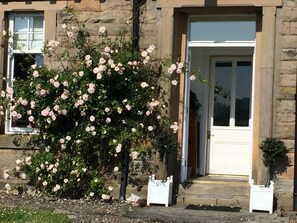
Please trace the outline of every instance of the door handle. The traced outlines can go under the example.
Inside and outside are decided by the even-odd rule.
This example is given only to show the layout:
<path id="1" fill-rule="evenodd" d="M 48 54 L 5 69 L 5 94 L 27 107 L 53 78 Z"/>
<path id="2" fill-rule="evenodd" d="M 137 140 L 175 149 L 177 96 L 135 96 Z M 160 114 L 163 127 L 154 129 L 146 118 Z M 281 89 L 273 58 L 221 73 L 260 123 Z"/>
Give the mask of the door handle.
<path id="1" fill-rule="evenodd" d="M 207 131 L 207 139 L 211 139 L 209 138 L 215 136 L 214 134 L 211 134 L 211 131 Z"/>

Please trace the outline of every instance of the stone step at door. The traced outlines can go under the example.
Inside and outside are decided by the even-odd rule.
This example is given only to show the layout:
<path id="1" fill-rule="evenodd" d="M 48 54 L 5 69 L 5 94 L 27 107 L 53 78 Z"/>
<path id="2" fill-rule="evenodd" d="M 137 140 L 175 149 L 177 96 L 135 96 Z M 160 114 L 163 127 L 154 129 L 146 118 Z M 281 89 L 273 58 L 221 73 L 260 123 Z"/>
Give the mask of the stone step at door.
<path id="1" fill-rule="evenodd" d="M 176 198 L 176 203 L 182 205 L 199 205 L 218 206 L 235 207 L 243 209 L 248 209 L 249 205 L 249 184 L 246 179 L 242 180 L 219 179 L 213 178 L 215 179 L 211 179 L 205 180 L 206 179 L 191 181 L 187 182 L 187 183 L 179 188 L 179 192 Z"/>

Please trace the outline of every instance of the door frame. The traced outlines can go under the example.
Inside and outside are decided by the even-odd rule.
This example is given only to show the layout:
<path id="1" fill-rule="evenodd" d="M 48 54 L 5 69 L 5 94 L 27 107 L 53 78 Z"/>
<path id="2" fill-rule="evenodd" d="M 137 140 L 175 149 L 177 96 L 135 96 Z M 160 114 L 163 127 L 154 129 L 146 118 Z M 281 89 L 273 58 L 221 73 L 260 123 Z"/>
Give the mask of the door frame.
<path id="1" fill-rule="evenodd" d="M 188 75 L 187 75 L 191 70 L 191 62 L 193 59 L 192 49 L 196 48 L 205 50 L 205 55 L 209 56 L 239 55 L 245 55 L 252 56 L 253 60 L 253 77 L 255 73 L 255 67 L 256 37 L 252 40 L 234 41 L 213 41 L 215 40 L 207 41 L 195 41 L 190 39 L 191 29 L 191 20 L 198 18 L 209 19 L 211 20 L 214 15 L 209 14 L 205 15 L 193 15 L 187 16 L 187 34 L 181 35 L 187 37 L 186 42 L 181 41 L 181 53 L 187 53 L 183 58 L 186 59 L 186 64 L 188 64 L 188 68 L 185 76 L 182 91 L 179 92 L 182 96 L 182 109 L 180 106 L 182 117 L 179 122 L 182 124 L 181 140 L 182 148 L 181 152 L 180 181 L 183 182 L 187 179 L 188 153 L 188 143 L 189 131 L 188 127 L 189 119 L 189 105 L 190 85 L 186 86 Z M 209 162 L 208 147 L 209 143 L 207 139 L 207 131 L 209 126 L 207 117 L 209 105 L 208 106 L 209 94 L 209 90 L 204 88 L 204 94 L 207 98 L 202 105 L 202 107 L 208 108 L 203 110 L 202 119 L 200 119 L 200 133 L 202 133 L 200 137 L 199 156 L 199 175 L 206 175 L 209 171 Z M 257 17 L 255 13 L 247 14 L 214 14 L 224 21 L 224 18 L 234 21 L 241 21 L 241 19 L 246 20 L 255 21 L 256 26 L 257 28 Z M 210 69 L 210 63 L 208 59 L 203 65 L 204 67 L 204 73 L 209 75 Z M 250 172 L 249 177 L 252 176 L 252 157 L 250 162 Z M 252 100 L 254 102 L 254 77 L 253 79 Z M 252 119 L 253 120 L 254 107 L 252 103 L 251 113 Z M 243 51 L 248 51 L 248 54 L 242 53 L 238 53 L 239 49 Z M 253 138 L 251 134 L 251 143 L 253 146 Z M 253 147 L 252 145 L 250 158 L 252 156 Z M 253 123 L 250 128 L 253 130 Z M 227 55 L 225 51 L 229 51 Z M 237 53 L 233 53 L 234 50 Z M 257 33 L 255 29 L 255 34 Z"/>
<path id="2" fill-rule="evenodd" d="M 210 67 L 210 58 L 213 56 L 247 56 L 252 57 L 253 63 L 253 71 L 251 105 L 251 137 L 251 145 L 253 144 L 253 125 L 254 103 L 255 73 L 255 54 L 256 50 L 255 43 L 244 44 L 240 45 L 239 43 L 230 45 L 231 44 L 221 44 L 218 46 L 212 43 L 207 47 L 204 43 L 202 47 L 199 43 L 194 43 L 188 42 L 187 47 L 187 62 L 191 68 L 192 63 L 190 62 L 194 60 L 194 55 L 192 52 L 196 49 L 203 51 L 203 61 L 201 62 L 202 66 L 200 68 L 201 73 L 207 74 L 207 78 L 209 81 Z M 207 98 L 202 102 L 202 107 L 207 108 L 202 110 L 200 125 L 201 130 L 199 152 L 199 164 L 200 162 L 199 171 L 199 175 L 207 175 L 209 172 L 209 141 L 206 133 L 209 127 L 209 105 L 210 91 L 208 86 L 205 86 L 203 90 L 203 97 Z M 187 127 L 188 126 L 189 118 L 187 114 L 187 111 L 189 107 L 189 100 L 184 100 L 183 123 L 183 135 L 182 139 L 183 153 L 185 152 L 182 158 L 187 158 L 188 152 L 188 139 L 189 131 Z M 252 173 L 252 145 L 250 151 L 250 164 L 249 179 L 251 179 Z M 190 91 L 190 87 L 185 86 L 184 91 L 184 97 L 189 99 Z M 187 173 L 185 169 L 181 173 L 181 183 L 187 179 Z M 185 162 L 187 163 L 187 159 Z"/>

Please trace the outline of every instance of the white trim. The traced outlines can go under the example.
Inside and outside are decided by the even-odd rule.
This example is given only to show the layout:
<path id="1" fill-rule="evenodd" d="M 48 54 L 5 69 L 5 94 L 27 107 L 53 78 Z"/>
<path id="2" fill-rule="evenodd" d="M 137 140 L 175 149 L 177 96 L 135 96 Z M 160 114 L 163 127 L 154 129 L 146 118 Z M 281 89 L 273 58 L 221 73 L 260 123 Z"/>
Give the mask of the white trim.
<path id="1" fill-rule="evenodd" d="M 42 50 L 21 50 L 17 49 L 19 50 L 11 50 L 11 53 L 16 54 L 42 54 Z"/>
<path id="2" fill-rule="evenodd" d="M 255 45 L 255 41 L 229 41 L 223 42 L 205 41 L 188 41 L 188 46 L 191 47 L 231 47 L 254 47 Z"/>
<path id="3" fill-rule="evenodd" d="M 13 37 L 10 37 L 9 40 L 8 48 L 7 63 L 7 80 L 6 85 L 12 87 L 13 87 L 14 73 L 14 55 L 32 54 L 34 55 L 38 54 L 42 55 L 42 50 L 43 46 L 40 50 L 33 49 L 35 50 L 27 50 L 13 49 Z M 43 43 L 44 45 L 45 37 L 45 26 L 44 13 L 42 12 L 15 12 L 9 14 L 9 33 L 14 33 L 14 19 L 16 16 L 21 17 L 19 16 L 30 17 L 42 17 L 43 19 L 43 31 L 41 32 L 34 32 L 32 33 L 36 33 L 43 34 Z M 10 111 L 9 113 L 10 108 L 8 108 L 6 112 L 5 125 L 5 134 L 11 134 L 32 133 L 36 131 L 36 130 L 30 127 L 12 127 L 12 117 L 7 117 L 10 116 Z M 26 32 L 28 35 L 32 32 L 28 31 L 30 32 Z"/>
<path id="4" fill-rule="evenodd" d="M 255 44 L 253 55 L 252 54 L 253 62 L 252 81 L 251 98 L 251 123 L 248 124 L 250 124 L 251 132 L 250 138 L 251 140 L 251 145 L 252 147 L 250 153 L 250 167 L 249 181 L 252 180 L 252 176 L 253 158 L 253 153 L 254 139 L 253 135 L 254 129 L 254 109 L 255 91 L 255 87 L 256 83 L 255 82 L 256 78 L 255 73 L 256 75 L 256 48 L 257 46 Z"/>

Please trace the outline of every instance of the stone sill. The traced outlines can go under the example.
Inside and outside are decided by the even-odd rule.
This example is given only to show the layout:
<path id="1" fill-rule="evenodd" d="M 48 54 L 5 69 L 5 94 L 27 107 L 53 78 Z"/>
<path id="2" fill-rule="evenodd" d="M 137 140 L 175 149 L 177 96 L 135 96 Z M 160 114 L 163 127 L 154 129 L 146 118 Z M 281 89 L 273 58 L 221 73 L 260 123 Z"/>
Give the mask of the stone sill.
<path id="1" fill-rule="evenodd" d="M 16 135 L 0 135 L 0 149 L 33 149 L 26 146 L 26 144 L 28 141 L 28 136 Z"/>

